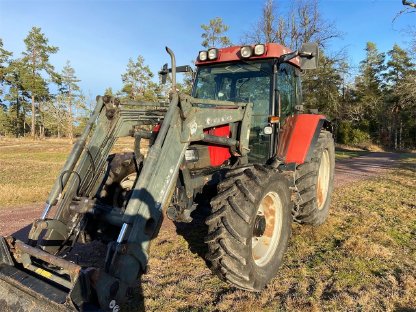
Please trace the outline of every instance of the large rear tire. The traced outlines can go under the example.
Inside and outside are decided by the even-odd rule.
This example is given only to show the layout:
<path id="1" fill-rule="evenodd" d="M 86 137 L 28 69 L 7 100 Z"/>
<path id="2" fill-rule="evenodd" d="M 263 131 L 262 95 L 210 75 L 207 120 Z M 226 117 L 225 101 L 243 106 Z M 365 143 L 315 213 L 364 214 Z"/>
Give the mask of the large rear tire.
<path id="1" fill-rule="evenodd" d="M 131 191 L 137 178 L 137 174 L 141 168 L 137 168 L 134 153 L 130 152 L 110 155 L 109 166 L 109 175 L 100 194 L 101 200 L 110 205 L 117 208 L 124 208 L 131 194 Z"/>
<path id="2" fill-rule="evenodd" d="M 274 170 L 260 165 L 236 170 L 229 173 L 226 178 L 218 187 L 218 195 L 211 200 L 212 214 L 205 220 L 208 227 L 208 234 L 205 239 L 209 250 L 205 258 L 211 263 L 211 268 L 222 280 L 230 282 L 235 286 L 246 290 L 259 291 L 275 276 L 285 254 L 291 232 L 291 206 L 289 186 L 285 177 Z"/>
<path id="3" fill-rule="evenodd" d="M 297 223 L 308 224 L 316 226 L 325 222 L 328 216 L 331 198 L 331 194 L 333 190 L 335 163 L 335 151 L 332 133 L 322 130 L 315 146 L 311 160 L 298 166 L 296 172 L 296 185 L 300 195 L 300 202 L 293 208 L 293 218 Z"/>

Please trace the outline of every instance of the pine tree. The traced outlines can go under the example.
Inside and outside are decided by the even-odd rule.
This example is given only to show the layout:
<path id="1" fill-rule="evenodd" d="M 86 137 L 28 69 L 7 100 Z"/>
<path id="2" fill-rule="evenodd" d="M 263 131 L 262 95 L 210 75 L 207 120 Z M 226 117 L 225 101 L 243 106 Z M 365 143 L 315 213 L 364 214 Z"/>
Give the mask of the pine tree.
<path id="1" fill-rule="evenodd" d="M 360 71 L 355 80 L 355 101 L 352 102 L 350 106 L 350 119 L 354 120 L 354 125 L 370 135 L 375 139 L 379 139 L 381 135 L 383 119 L 381 118 L 384 98 L 382 93 L 383 81 L 383 72 L 385 68 L 385 54 L 379 52 L 375 43 L 371 42 L 367 42 L 365 50 L 366 54 L 365 59 L 360 64 Z"/>
<path id="2" fill-rule="evenodd" d="M 4 83 L 8 85 L 8 92 L 4 95 L 4 99 L 9 103 L 9 113 L 14 115 L 9 117 L 13 122 L 14 127 L 13 132 L 17 137 L 25 135 L 26 131 L 26 113 L 28 110 L 28 99 L 30 98 L 30 94 L 26 91 L 23 85 L 23 77 L 29 76 L 28 69 L 22 61 L 21 59 L 11 60 L 4 73 Z"/>
<path id="3" fill-rule="evenodd" d="M 415 66 L 407 52 L 399 46 L 396 43 L 391 50 L 387 53 L 389 57 L 387 64 L 387 71 L 384 76 L 388 84 L 387 87 L 389 88 L 393 88 L 410 72 L 414 71 L 413 67 Z"/>
<path id="4" fill-rule="evenodd" d="M 60 84 L 61 88 L 60 89 L 61 93 L 65 96 L 66 104 L 67 102 L 68 116 L 68 136 L 72 145 L 73 142 L 74 134 L 73 128 L 74 118 L 74 103 L 80 95 L 80 89 L 77 84 L 80 80 L 76 77 L 74 68 L 71 65 L 69 61 L 67 61 L 60 75 Z"/>
<path id="5" fill-rule="evenodd" d="M 302 86 L 304 103 L 307 108 L 316 108 L 321 112 L 325 113 L 335 124 L 343 117 L 342 105 L 342 90 L 344 81 L 343 78 L 344 74 L 348 71 L 348 65 L 343 60 L 343 58 L 339 59 L 332 57 L 327 57 L 324 53 L 320 53 L 319 66 L 316 70 L 305 72 L 303 75 L 303 82 Z"/>
<path id="6" fill-rule="evenodd" d="M 36 101 L 43 97 L 47 96 L 49 92 L 44 76 L 45 74 L 53 79 L 56 75 L 54 71 L 54 67 L 50 64 L 49 59 L 50 55 L 55 53 L 59 50 L 58 47 L 48 45 L 48 40 L 38 27 L 33 27 L 26 38 L 23 40 L 26 46 L 26 50 L 23 54 L 23 58 L 22 60 L 27 69 L 25 77 L 22 77 L 22 83 L 25 89 L 29 91 L 31 95 L 31 109 L 32 113 L 31 120 L 31 133 L 32 137 L 35 137 L 36 115 Z"/>
<path id="7" fill-rule="evenodd" d="M 3 42 L 1 38 L 0 39 L 0 85 L 1 87 L 4 81 L 4 77 L 7 71 L 7 68 L 11 60 L 12 52 L 10 52 L 4 49 L 3 46 Z M 2 88 L 0 88 L 0 97 L 2 94 Z M 0 99 L 0 104 L 1 102 L 1 97 Z"/>
<path id="8" fill-rule="evenodd" d="M 386 86 L 385 90 L 386 94 L 386 103 L 389 115 L 391 116 L 391 134 L 392 146 L 394 149 L 403 148 L 403 136 L 407 137 L 410 133 L 403 133 L 405 129 L 409 130 L 414 119 L 409 119 L 409 115 L 414 114 L 410 108 L 414 108 L 414 104 L 409 99 L 409 94 L 412 94 L 412 89 L 416 87 L 416 83 L 411 83 L 415 76 L 414 64 L 406 51 L 396 44 L 395 44 L 391 50 L 387 53 L 389 57 L 387 64 L 387 70 L 384 75 L 386 82 Z M 405 128 L 402 123 L 407 123 Z"/>
<path id="9" fill-rule="evenodd" d="M 145 65 L 143 57 L 139 55 L 136 61 L 133 61 L 133 59 L 129 59 L 127 66 L 126 72 L 122 74 L 122 78 L 123 86 L 121 91 L 128 99 L 139 101 L 143 100 L 148 101 L 156 101 L 157 97 L 156 92 L 157 84 L 152 81 L 153 75 L 148 65 Z"/>
<path id="10" fill-rule="evenodd" d="M 221 17 L 217 17 L 210 20 L 208 24 L 204 24 L 200 26 L 204 31 L 201 36 L 203 39 L 201 45 L 206 48 L 215 47 L 222 47 L 231 45 L 231 42 L 228 36 L 225 35 L 229 28 L 229 26 L 225 25 Z"/>

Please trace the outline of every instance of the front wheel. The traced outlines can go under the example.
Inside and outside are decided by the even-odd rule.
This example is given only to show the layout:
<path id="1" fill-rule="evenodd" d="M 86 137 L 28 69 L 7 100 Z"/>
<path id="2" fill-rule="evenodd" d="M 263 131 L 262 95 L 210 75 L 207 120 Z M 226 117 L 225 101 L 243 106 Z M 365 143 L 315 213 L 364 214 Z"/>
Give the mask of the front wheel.
<path id="1" fill-rule="evenodd" d="M 211 201 L 213 211 L 212 215 L 207 218 L 208 234 L 205 240 L 208 244 L 209 251 L 206 258 L 211 262 L 212 269 L 221 279 L 229 282 L 239 288 L 254 291 L 260 291 L 276 274 L 282 262 L 283 256 L 287 248 L 291 230 L 291 206 L 289 186 L 285 177 L 272 169 L 262 166 L 255 166 L 231 172 L 228 176 L 218 187 L 219 194 Z"/>

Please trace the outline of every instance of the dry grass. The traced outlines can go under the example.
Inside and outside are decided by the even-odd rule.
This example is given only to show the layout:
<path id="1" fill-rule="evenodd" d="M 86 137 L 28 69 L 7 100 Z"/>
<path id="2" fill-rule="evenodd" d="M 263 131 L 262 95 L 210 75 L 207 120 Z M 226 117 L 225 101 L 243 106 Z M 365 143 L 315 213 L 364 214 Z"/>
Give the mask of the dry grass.
<path id="1" fill-rule="evenodd" d="M 47 198 L 48 194 L 64 163 L 72 147 L 69 140 L 62 139 L 33 140 L 24 138 L 20 139 L 2 138 L 0 141 L 0 209 L 21 206 L 26 204 L 42 202 Z M 133 141 L 130 137 L 118 140 L 114 148 L 114 152 L 132 150 Z"/>
<path id="2" fill-rule="evenodd" d="M 172 237 L 173 230 L 168 227 L 162 229 L 159 237 L 154 241 L 151 252 L 150 273 L 143 278 L 144 302 L 147 311 L 413 311 L 416 307 L 416 197 L 415 189 L 416 171 L 413 165 L 392 171 L 382 177 L 357 183 L 350 187 L 337 190 L 334 194 L 330 217 L 325 224 L 317 228 L 306 226 L 294 225 L 292 238 L 283 266 L 274 280 L 262 293 L 255 294 L 235 289 L 227 285 L 211 274 L 204 261 L 198 254 L 202 254 L 205 248 L 201 241 L 204 229 L 187 227 L 183 230 L 178 230 L 183 236 Z"/>
<path id="3" fill-rule="evenodd" d="M 416 171 L 414 154 L 403 156 L 404 166 L 375 179 L 358 182 L 335 191 L 329 219 L 325 224 L 318 228 L 294 225 L 292 238 L 283 266 L 274 280 L 262 293 L 255 294 L 235 289 L 212 275 L 201 256 L 206 248 L 202 241 L 205 229 L 200 223 L 197 227 L 182 225 L 177 228 L 167 221 L 163 227 L 159 236 L 152 244 L 149 274 L 143 276 L 142 285 L 146 311 L 411 311 L 416 308 L 416 194 L 415 189 Z M 70 148 L 66 140 L 31 141 L 1 140 L 0 145 L 0 207 L 10 207 L 44 200 Z M 117 144 L 116 150 L 122 150 L 131 146 L 131 141 L 123 140 Z"/>
<path id="4" fill-rule="evenodd" d="M 71 148 L 69 141 L 62 140 L 33 141 L 26 139 L 15 140 L 11 139 L 6 140 L 2 139 L 0 142 L 0 209 L 6 207 L 19 206 L 23 204 L 32 203 L 42 201 L 47 197 L 49 190 L 60 170 Z"/>

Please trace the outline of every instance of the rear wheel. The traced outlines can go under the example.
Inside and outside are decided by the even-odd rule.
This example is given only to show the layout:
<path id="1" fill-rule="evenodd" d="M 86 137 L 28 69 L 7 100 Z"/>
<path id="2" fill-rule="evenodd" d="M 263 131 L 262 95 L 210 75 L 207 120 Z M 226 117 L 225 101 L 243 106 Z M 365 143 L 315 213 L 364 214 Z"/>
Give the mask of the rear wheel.
<path id="1" fill-rule="evenodd" d="M 135 182 L 137 178 L 137 173 L 140 168 L 136 168 L 136 162 L 134 157 L 134 153 L 129 152 L 125 153 L 111 155 L 112 158 L 109 162 L 109 175 L 100 194 L 101 200 L 107 204 L 117 208 L 124 208 L 129 198 Z"/>
<path id="2" fill-rule="evenodd" d="M 107 206 L 107 209 L 110 208 L 115 212 L 122 214 L 124 211 L 131 196 L 133 188 L 141 169 L 142 163 L 138 163 L 138 169 L 137 167 L 134 153 L 129 152 L 125 153 L 109 155 L 107 171 L 108 175 L 99 194 L 98 203 Z M 92 216 L 87 216 L 87 226 L 86 231 L 89 241 L 98 239 L 105 243 L 115 241 L 120 231 L 120 227 L 103 221 L 100 217 Z"/>
<path id="3" fill-rule="evenodd" d="M 256 166 L 232 171 L 228 176 L 218 187 L 219 193 L 211 202 L 213 211 L 212 215 L 207 218 L 208 234 L 205 240 L 208 244 L 209 251 L 206 257 L 212 266 L 212 270 L 223 280 L 227 281 L 239 288 L 255 291 L 260 291 L 275 275 L 282 262 L 283 256 L 286 249 L 291 232 L 291 209 L 290 192 L 286 178 L 278 172 L 263 166 Z"/>
<path id="4" fill-rule="evenodd" d="M 333 188 L 335 165 L 335 153 L 333 136 L 330 132 L 322 130 L 313 152 L 312 158 L 309 162 L 299 165 L 296 172 L 296 183 L 300 196 L 300 201 L 293 211 L 293 217 L 296 222 L 314 225 L 319 225 L 326 221 L 329 211 L 330 201 Z"/>

